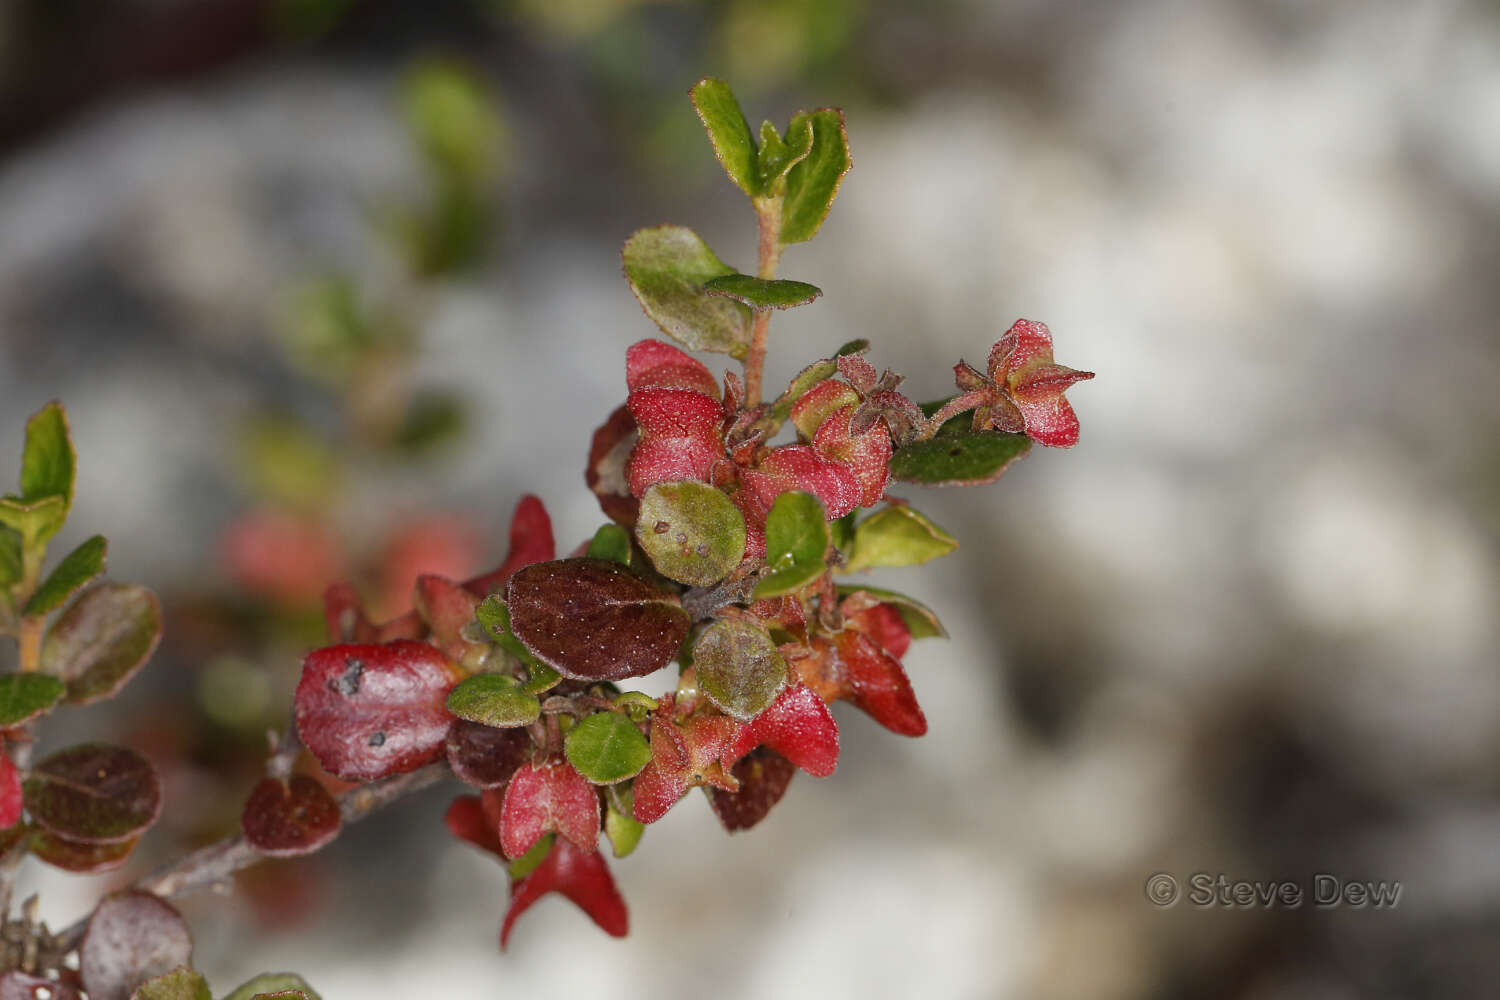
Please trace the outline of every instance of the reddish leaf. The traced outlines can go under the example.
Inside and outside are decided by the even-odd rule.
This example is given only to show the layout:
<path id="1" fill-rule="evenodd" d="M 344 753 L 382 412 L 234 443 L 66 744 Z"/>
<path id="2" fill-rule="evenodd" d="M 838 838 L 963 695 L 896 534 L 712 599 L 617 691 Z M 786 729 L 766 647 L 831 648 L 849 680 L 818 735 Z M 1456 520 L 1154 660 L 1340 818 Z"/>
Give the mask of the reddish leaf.
<path id="1" fill-rule="evenodd" d="M 97 743 L 80 744 L 55 753 L 33 767 L 23 786 L 25 805 L 35 823 L 60 837 L 84 844 L 104 844 L 133 840 L 156 820 L 161 807 L 160 779 L 150 761 L 132 749 Z"/>
<path id="2" fill-rule="evenodd" d="M 8 755 L 0 748 L 0 829 L 8 829 L 16 824 L 21 816 L 23 804 L 20 774 Z"/>
<path id="3" fill-rule="evenodd" d="M 509 534 L 509 549 L 506 559 L 496 570 L 467 581 L 464 586 L 473 593 L 481 597 L 500 591 L 515 572 L 525 566 L 553 559 L 555 555 L 555 543 L 550 518 L 540 499 L 528 493 L 520 499 L 513 514 Z"/>
<path id="4" fill-rule="evenodd" d="M 375 643 L 403 639 L 417 639 L 425 637 L 428 631 L 426 624 L 414 609 L 381 625 L 374 624 L 367 615 L 364 604 L 351 584 L 344 582 L 330 586 L 324 593 L 324 618 L 329 637 L 333 642 Z"/>
<path id="5" fill-rule="evenodd" d="M 80 1000 L 80 993 L 69 984 L 60 981 L 34 976 L 19 970 L 12 970 L 0 976 L 0 1000 Z"/>
<path id="6" fill-rule="evenodd" d="M 126 861 L 139 841 L 135 839 L 115 843 L 97 844 L 80 843 L 37 830 L 32 830 L 28 842 L 28 850 L 39 859 L 62 870 L 78 874 L 95 874 L 119 869 Z M 23 826 L 15 830 L 25 830 Z"/>
<path id="7" fill-rule="evenodd" d="M 988 380 L 997 386 L 1020 413 L 1026 435 L 1041 444 L 1054 447 L 1072 447 L 1079 438 L 1079 424 L 1075 413 L 1064 396 L 1064 391 L 1076 382 L 1093 378 L 1093 373 L 1074 370 L 1054 363 L 1052 337 L 1046 324 L 1022 319 L 1017 321 L 993 347 L 988 360 Z M 1020 429 L 997 423 L 997 429 L 1013 431 Z"/>
<path id="8" fill-rule="evenodd" d="M 795 666 L 803 682 L 810 687 L 825 701 L 848 700 L 891 731 L 907 736 L 920 736 L 926 732 L 927 723 L 900 661 L 862 632 L 847 630 L 837 633 L 832 642 L 820 636 L 813 641 L 811 654 L 797 659 Z"/>
<path id="9" fill-rule="evenodd" d="M 633 781 L 633 815 L 640 822 L 650 823 L 660 819 L 691 787 L 709 785 L 731 791 L 738 789 L 737 781 L 720 765 L 720 759 L 727 751 L 739 727 L 733 719 L 717 715 L 693 717 L 681 726 L 672 719 L 674 707 L 670 699 L 663 699 L 661 708 L 653 714 L 650 738 L 653 758 Z"/>
<path id="10" fill-rule="evenodd" d="M 853 433 L 850 426 L 856 407 L 850 406 L 839 410 L 823 422 L 813 439 L 812 448 L 822 456 L 838 461 L 848 469 L 860 486 L 859 506 L 872 506 L 880 502 L 890 479 L 889 464 L 893 452 L 890 434 L 883 423 L 875 423 L 862 433 Z"/>
<path id="11" fill-rule="evenodd" d="M 296 693 L 296 722 L 303 741 L 327 772 L 349 781 L 367 781 L 415 769 L 441 756 L 452 717 L 445 705 L 447 693 L 460 678 L 458 670 L 435 647 L 423 642 L 404 640 L 383 644 L 345 644 L 314 651 L 304 659 L 302 675 Z"/>
<path id="12" fill-rule="evenodd" d="M 829 776 L 835 770 L 839 753 L 839 735 L 837 726 L 824 700 L 806 685 L 801 684 L 784 690 L 770 706 L 741 728 L 724 757 L 726 764 L 739 760 L 756 747 L 764 746 L 776 751 L 797 766 L 817 777 Z"/>
<path id="13" fill-rule="evenodd" d="M 819 428 L 830 416 L 847 406 L 856 406 L 860 401 L 859 394 L 848 384 L 838 379 L 829 378 L 817 383 L 792 406 L 790 417 L 803 439 L 811 440 Z"/>
<path id="14" fill-rule="evenodd" d="M 595 850 L 601 822 L 598 796 L 592 784 L 561 756 L 539 763 L 530 763 L 520 768 L 511 779 L 504 794 L 500 827 L 502 847 L 507 858 L 519 858 L 546 833 L 555 831 L 586 850 Z"/>
<path id="15" fill-rule="evenodd" d="M 910 629 L 894 606 L 888 603 L 868 603 L 868 595 L 857 592 L 841 603 L 840 607 L 845 616 L 845 627 L 867 634 L 880 646 L 899 660 L 910 647 L 912 637 Z"/>
<path id="16" fill-rule="evenodd" d="M 719 387 L 714 377 L 706 366 L 678 348 L 658 340 L 646 339 L 631 345 L 626 351 L 626 368 L 627 386 L 633 392 L 641 389 L 667 387 L 691 389 L 714 399 L 718 399 Z"/>
<path id="17" fill-rule="evenodd" d="M 601 929 L 613 936 L 622 937 L 628 933 L 628 916 L 625 903 L 618 890 L 602 855 L 596 851 L 579 848 L 565 839 L 557 839 L 547 856 L 535 870 L 512 886 L 512 898 L 501 930 L 500 947 L 504 949 L 517 918 L 542 897 L 551 892 L 560 893 L 582 909 Z"/>
<path id="18" fill-rule="evenodd" d="M 418 577 L 423 574 L 432 574 L 455 580 L 466 580 L 479 567 L 479 557 L 487 537 L 465 517 L 452 514 L 436 514 L 402 520 L 395 528 L 380 556 L 380 606 L 393 612 L 408 606 Z"/>
<path id="19" fill-rule="evenodd" d="M 825 458 L 808 446 L 786 446 L 773 450 L 758 466 L 743 473 L 743 481 L 756 495 L 767 511 L 779 495 L 790 490 L 801 490 L 816 495 L 824 505 L 829 520 L 836 519 L 858 507 L 864 491 L 851 470 L 841 462 Z"/>
<path id="20" fill-rule="evenodd" d="M 760 822 L 783 797 L 796 770 L 796 765 L 767 747 L 759 747 L 735 763 L 731 773 L 740 784 L 739 792 L 730 792 L 717 788 L 708 789 L 711 807 L 723 826 L 731 833 L 748 829 Z"/>
<path id="21" fill-rule="evenodd" d="M 532 654 L 569 678 L 584 680 L 617 680 L 651 673 L 674 659 L 692 623 L 676 599 L 613 561 L 584 558 L 543 563 L 521 569 L 510 582 L 506 597 L 514 633 Z"/>
<path id="22" fill-rule="evenodd" d="M 460 719 L 455 721 L 448 734 L 446 745 L 447 758 L 455 776 L 474 787 L 503 789 L 517 770 L 530 756 L 534 744 L 524 729 L 516 728 L 502 729 Z"/>
<path id="23" fill-rule="evenodd" d="M 106 898 L 94 911 L 79 949 L 80 973 L 91 1000 L 127 1000 L 138 987 L 150 979 L 190 964 L 192 952 L 191 938 L 187 926 L 175 909 L 153 894 L 139 891 L 127 891 Z"/>
<path id="24" fill-rule="evenodd" d="M 713 397 L 691 389 L 660 387 L 632 391 L 627 400 L 627 405 L 639 428 L 640 440 L 631 455 L 627 468 L 627 476 L 632 494 L 639 497 L 655 483 L 689 479 L 710 483 L 714 463 L 725 459 L 723 431 L 724 416 L 720 403 Z"/>
<path id="25" fill-rule="evenodd" d="M 431 638 L 451 660 L 459 661 L 477 644 L 469 642 L 461 634 L 463 627 L 475 620 L 475 611 L 480 599 L 475 594 L 459 584 L 436 575 L 423 574 L 418 576 L 414 595 L 416 608 L 431 629 Z"/>
<path id="26" fill-rule="evenodd" d="M 340 807 L 323 785 L 310 777 L 299 775 L 286 782 L 267 777 L 257 785 L 248 798 L 242 812 L 241 824 L 245 837 L 259 853 L 274 857 L 290 857 L 314 852 L 335 838 L 341 827 Z"/>
<path id="27" fill-rule="evenodd" d="M 486 814 L 479 795 L 465 795 L 457 798 L 451 803 L 445 814 L 444 821 L 448 829 L 455 837 L 464 840 L 481 849 L 504 858 L 496 827 Z"/>
<path id="28" fill-rule="evenodd" d="M 587 484 L 597 497 L 606 516 L 627 527 L 633 527 L 637 519 L 638 501 L 631 493 L 626 470 L 630 456 L 639 440 L 636 423 L 627 406 L 623 405 L 614 410 L 605 423 L 596 430 L 592 438 L 585 476 Z"/>

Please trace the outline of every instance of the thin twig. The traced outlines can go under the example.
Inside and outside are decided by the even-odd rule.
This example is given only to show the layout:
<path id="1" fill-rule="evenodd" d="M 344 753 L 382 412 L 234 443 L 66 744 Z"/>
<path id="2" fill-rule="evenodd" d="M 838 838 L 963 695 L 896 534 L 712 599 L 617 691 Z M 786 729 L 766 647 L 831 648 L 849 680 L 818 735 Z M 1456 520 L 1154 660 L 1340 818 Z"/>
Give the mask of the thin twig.
<path id="1" fill-rule="evenodd" d="M 758 226 L 758 277 L 767 280 L 774 278 L 780 258 L 781 198 L 756 199 Z M 746 407 L 753 407 L 760 403 L 771 310 L 761 309 L 754 313 L 751 342 L 745 360 Z"/>
<path id="2" fill-rule="evenodd" d="M 165 899 L 177 897 L 198 888 L 222 882 L 231 875 L 266 859 L 241 835 L 237 834 L 201 848 L 137 880 L 130 888 L 153 893 Z M 344 825 L 356 823 L 394 801 L 435 784 L 450 774 L 448 764 L 440 762 L 406 773 L 350 789 L 336 798 Z M 61 954 L 73 950 L 81 942 L 88 920 L 86 916 L 58 934 Z"/>

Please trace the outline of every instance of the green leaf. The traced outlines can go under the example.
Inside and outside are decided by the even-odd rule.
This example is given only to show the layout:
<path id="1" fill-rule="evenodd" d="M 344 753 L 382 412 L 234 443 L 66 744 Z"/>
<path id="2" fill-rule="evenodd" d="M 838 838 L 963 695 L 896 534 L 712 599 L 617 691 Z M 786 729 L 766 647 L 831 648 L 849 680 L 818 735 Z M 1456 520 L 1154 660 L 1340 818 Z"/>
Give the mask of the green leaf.
<path id="1" fill-rule="evenodd" d="M 438 392 L 420 392 L 411 401 L 394 436 L 393 444 L 409 454 L 418 455 L 427 454 L 451 443 L 460 436 L 465 424 L 465 411 L 462 401 L 454 395 Z"/>
<path id="2" fill-rule="evenodd" d="M 918 565 L 950 553 L 958 547 L 956 539 L 921 513 L 906 505 L 892 505 L 870 515 L 856 528 L 851 552 L 845 571 L 854 572 L 873 567 L 896 567 Z"/>
<path id="3" fill-rule="evenodd" d="M 704 78 L 690 90 L 692 102 L 707 132 L 717 158 L 732 181 L 751 197 L 758 195 L 761 189 L 756 147 L 748 124 L 736 99 L 726 82 L 713 78 Z"/>
<path id="4" fill-rule="evenodd" d="M 763 279 L 736 273 L 713 278 L 703 284 L 709 294 L 726 297 L 740 302 L 756 311 L 772 309 L 785 309 L 810 303 L 822 294 L 821 289 L 809 283 L 786 279 Z"/>
<path id="5" fill-rule="evenodd" d="M 688 349 L 721 352 L 739 358 L 745 356 L 751 337 L 751 310 L 735 300 L 709 295 L 702 285 L 712 278 L 735 273 L 734 269 L 720 261 L 695 232 L 683 226 L 666 225 L 638 231 L 629 238 L 622 251 L 625 275 L 644 312 L 669 336 Z"/>
<path id="6" fill-rule="evenodd" d="M 143 666 L 155 649 L 161 633 L 161 609 L 155 594 L 143 587 L 122 584 L 101 584 L 85 592 L 56 619 L 44 640 L 41 652 L 41 669 L 62 678 L 68 684 L 68 699 L 75 704 L 85 704 L 112 696 Z"/>
<path id="7" fill-rule="evenodd" d="M 208 984 L 200 974 L 187 967 L 182 967 L 147 981 L 131 994 L 130 1000 L 212 1000 Z"/>
<path id="8" fill-rule="evenodd" d="M 763 121 L 760 131 L 760 144 L 757 161 L 762 189 L 774 196 L 779 188 L 784 191 L 784 185 L 778 185 L 789 169 L 807 157 L 811 145 L 805 133 L 810 132 L 811 122 L 805 122 L 802 130 L 804 134 L 796 144 L 795 150 L 783 138 L 772 122 Z"/>
<path id="9" fill-rule="evenodd" d="M 21 534 L 8 526 L 0 525 L 0 592 L 20 581 L 24 574 Z"/>
<path id="10" fill-rule="evenodd" d="M 743 515 L 727 495 L 711 486 L 691 480 L 654 484 L 642 495 L 635 537 L 658 571 L 669 578 L 694 586 L 708 586 L 723 578 L 741 562 L 745 551 L 746 529 Z"/>
<path id="11" fill-rule="evenodd" d="M 830 209 L 843 177 L 852 166 L 843 113 L 838 109 L 821 109 L 808 113 L 800 113 L 792 118 L 787 134 L 792 154 L 803 156 L 786 174 L 786 190 L 782 210 L 780 241 L 784 245 L 808 240 L 817 232 Z"/>
<path id="12" fill-rule="evenodd" d="M 631 558 L 631 546 L 629 533 L 620 525 L 611 523 L 600 527 L 591 541 L 586 552 L 587 557 L 605 559 L 628 565 Z"/>
<path id="13" fill-rule="evenodd" d="M 83 542 L 63 559 L 28 600 L 23 613 L 28 616 L 46 614 L 59 606 L 78 590 L 104 570 L 108 543 L 102 535 L 96 535 Z"/>
<path id="14" fill-rule="evenodd" d="M 30 418 L 27 425 L 20 480 L 21 499 L 31 501 L 58 495 L 63 498 L 65 516 L 73 495 L 76 457 L 70 436 L 66 414 L 61 404 L 53 401 Z"/>
<path id="15" fill-rule="evenodd" d="M 631 813 L 633 796 L 628 786 L 618 786 L 621 790 L 620 794 L 621 802 L 619 809 L 612 801 L 606 811 L 604 821 L 604 831 L 612 846 L 613 855 L 617 858 L 624 858 L 633 852 L 642 838 L 645 830 L 645 824 L 635 819 Z"/>
<path id="16" fill-rule="evenodd" d="M 446 700 L 447 709 L 458 717 L 489 726 L 500 728 L 528 725 L 540 717 L 540 703 L 535 696 L 527 692 L 521 682 L 512 677 L 498 674 L 479 674 L 466 679 L 453 688 Z"/>
<path id="17" fill-rule="evenodd" d="M 575 769 L 591 782 L 597 784 L 611 784 L 637 775 L 652 758 L 649 744 L 636 725 L 625 714 L 608 711 L 592 714 L 577 723 L 568 734 L 564 747 L 565 754 Z"/>
<path id="18" fill-rule="evenodd" d="M 476 609 L 476 616 L 480 624 L 505 651 L 521 661 L 528 672 L 528 678 L 523 685 L 523 690 L 530 694 L 536 694 L 548 690 L 561 681 L 562 675 L 532 655 L 515 635 L 511 628 L 509 609 L 502 597 L 497 594 L 486 598 Z"/>
<path id="19" fill-rule="evenodd" d="M 555 838 L 555 834 L 549 833 L 537 840 L 535 844 L 520 857 L 511 862 L 509 866 L 509 875 L 512 880 L 518 880 L 524 878 L 537 868 L 546 858 L 551 849 Z"/>
<path id="20" fill-rule="evenodd" d="M 54 707 L 66 692 L 66 685 L 56 677 L 39 673 L 21 673 L 0 676 L 0 729 L 9 729 L 32 719 Z"/>
<path id="21" fill-rule="evenodd" d="M 858 592 L 866 593 L 880 602 L 894 607 L 911 633 L 913 639 L 935 637 L 946 638 L 948 634 L 935 613 L 927 606 L 906 595 L 891 590 L 860 585 L 838 586 L 838 594 L 841 599 Z"/>
<path id="22" fill-rule="evenodd" d="M 817 579 L 825 570 L 825 557 L 831 538 L 823 506 L 815 496 L 801 491 L 788 491 L 777 497 L 767 517 L 766 532 L 767 555 L 766 562 L 770 572 L 759 581 L 752 595 L 757 599 L 779 596 L 795 591 Z"/>
<path id="23" fill-rule="evenodd" d="M 1024 434 L 966 432 L 941 434 L 925 441 L 919 441 L 899 449 L 892 456 L 889 468 L 894 479 L 927 485 L 977 485 L 995 481 L 1009 464 L 1029 451 L 1031 442 Z"/>
<path id="24" fill-rule="evenodd" d="M 722 620 L 713 624 L 702 633 L 694 647 L 693 656 L 699 687 L 715 705 L 728 714 L 743 721 L 752 719 L 770 705 L 787 682 L 787 665 L 773 641 L 764 629 L 748 621 Z"/>
<path id="25" fill-rule="evenodd" d="M 289 990 L 298 991 L 309 1000 L 322 1000 L 319 996 L 302 977 L 291 973 L 265 973 L 257 976 L 242 985 L 226 996 L 223 1000 L 251 1000 L 260 995 L 282 993 Z"/>
<path id="26" fill-rule="evenodd" d="M 68 504 L 63 497 L 56 495 L 34 500 L 25 500 L 12 496 L 0 497 L 0 525 L 6 525 L 20 534 L 24 549 L 34 549 L 44 544 L 60 530 L 67 518 Z"/>

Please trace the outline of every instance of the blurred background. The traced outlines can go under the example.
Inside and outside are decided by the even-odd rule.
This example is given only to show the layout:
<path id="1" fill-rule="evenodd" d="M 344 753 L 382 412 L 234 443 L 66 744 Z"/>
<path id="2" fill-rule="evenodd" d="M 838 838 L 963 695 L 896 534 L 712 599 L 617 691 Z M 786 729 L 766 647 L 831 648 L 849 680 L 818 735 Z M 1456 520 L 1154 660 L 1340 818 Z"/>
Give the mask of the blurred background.
<path id="1" fill-rule="evenodd" d="M 566 551 L 604 520 L 581 478 L 589 434 L 624 396 L 623 349 L 653 331 L 620 276 L 618 247 L 634 228 L 670 220 L 695 227 L 731 265 L 754 266 L 754 216 L 714 163 L 685 93 L 704 74 L 729 79 L 754 123 L 818 104 L 846 108 L 855 165 L 818 240 L 789 250 L 781 273 L 820 285 L 826 297 L 773 323 L 770 384 L 857 336 L 923 400 L 950 394 L 953 361 L 978 360 L 1017 316 L 1049 322 L 1060 362 L 1099 374 L 1070 393 L 1085 430 L 1071 453 L 1039 449 L 988 489 L 907 494 L 963 542 L 948 560 L 881 578 L 940 609 L 953 638 L 917 644 L 906 661 L 932 731 L 909 742 L 840 705 L 846 751 L 834 778 L 800 778 L 764 825 L 730 840 L 695 795 L 614 867 L 633 916 L 629 939 L 611 940 L 560 899 L 528 913 L 503 956 L 494 947 L 507 884 L 493 860 L 449 839 L 440 814 L 458 786 L 432 790 L 349 832 L 326 854 L 247 873 L 233 895 L 186 899 L 200 966 L 220 992 L 263 969 L 296 968 L 328 997 L 483 997 L 548 987 L 663 997 L 1357 998 L 1487 996 L 1500 973 L 1500 557 L 1500 284 L 1500 7 L 1444 0 L 993 0 L 430 0 L 5 0 L 0 3 L 0 418 L 7 464 L 20 452 L 22 420 L 51 397 L 66 400 L 79 454 L 78 504 L 59 552 L 96 530 L 111 537 L 111 573 L 162 593 L 168 634 L 156 661 L 120 700 L 61 716 L 52 740 L 86 733 L 146 749 L 169 773 L 167 814 L 128 872 L 90 879 L 26 870 L 54 927 L 84 912 L 101 889 L 234 825 L 272 727 L 285 718 L 302 651 L 323 641 L 315 600 L 328 580 L 353 577 L 382 609 L 401 610 L 417 571 L 464 575 L 497 563 L 518 496 L 540 494 Z M 1403 883 L 1396 909 L 1152 906 L 1143 888 L 1153 872 L 1309 883 L 1314 873 Z"/>

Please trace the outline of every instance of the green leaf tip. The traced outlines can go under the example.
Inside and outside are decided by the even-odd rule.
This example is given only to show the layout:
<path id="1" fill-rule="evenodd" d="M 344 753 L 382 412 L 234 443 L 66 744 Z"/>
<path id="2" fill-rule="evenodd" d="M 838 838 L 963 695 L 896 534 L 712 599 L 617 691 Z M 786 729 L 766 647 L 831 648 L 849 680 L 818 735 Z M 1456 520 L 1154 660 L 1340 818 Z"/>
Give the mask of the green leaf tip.
<path id="1" fill-rule="evenodd" d="M 836 108 L 824 108 L 794 116 L 788 130 L 788 141 L 794 154 L 800 152 L 802 157 L 786 172 L 786 191 L 783 204 L 780 240 L 783 245 L 809 240 L 814 236 L 827 216 L 844 176 L 852 166 L 843 111 Z M 798 149 L 798 143 L 806 143 L 805 151 Z"/>
<path id="2" fill-rule="evenodd" d="M 76 459 L 65 410 L 59 402 L 53 400 L 28 419 L 20 479 L 20 500 L 34 501 L 53 496 L 63 497 L 65 514 L 72 501 Z"/>
<path id="3" fill-rule="evenodd" d="M 761 180 L 757 151 L 751 131 L 738 102 L 728 84 L 721 80 L 710 77 L 702 79 L 690 89 L 690 97 L 708 135 L 716 157 L 729 177 L 744 193 L 753 198 L 761 193 Z"/>
<path id="4" fill-rule="evenodd" d="M 27 601 L 23 613 L 28 616 L 45 614 L 60 606 L 74 593 L 104 571 L 107 553 L 107 540 L 101 535 L 95 535 L 79 545 L 60 562 Z"/>

